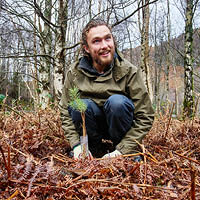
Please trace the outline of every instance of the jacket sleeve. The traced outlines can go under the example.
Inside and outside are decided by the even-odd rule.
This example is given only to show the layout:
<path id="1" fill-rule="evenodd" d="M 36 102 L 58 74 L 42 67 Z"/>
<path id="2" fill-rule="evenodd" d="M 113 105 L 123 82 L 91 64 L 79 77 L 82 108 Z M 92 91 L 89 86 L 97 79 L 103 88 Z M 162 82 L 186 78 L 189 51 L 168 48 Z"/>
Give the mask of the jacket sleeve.
<path id="1" fill-rule="evenodd" d="M 129 73 L 129 77 L 127 83 L 127 91 L 130 97 L 131 98 L 135 108 L 134 113 L 134 117 L 133 124 L 131 128 L 126 134 L 124 138 L 121 141 L 116 147 L 116 149 L 120 151 L 123 154 L 127 154 L 139 152 L 137 150 L 138 145 L 135 141 L 135 140 L 141 143 L 143 138 L 144 138 L 151 128 L 153 123 L 154 117 L 154 113 L 149 95 L 148 94 L 142 77 L 141 70 L 138 68 L 136 72 Z"/>
<path id="2" fill-rule="evenodd" d="M 69 115 L 68 110 L 68 105 L 70 100 L 69 95 L 69 89 L 72 88 L 73 84 L 72 83 L 72 78 L 71 73 L 69 70 L 66 75 L 66 76 L 62 92 L 61 101 L 60 99 L 59 107 L 61 115 L 62 127 L 63 128 L 66 139 L 69 141 L 71 148 L 72 148 L 78 144 L 80 143 L 79 137 L 80 138 L 78 133 L 76 132 L 75 127 L 71 118 Z"/>

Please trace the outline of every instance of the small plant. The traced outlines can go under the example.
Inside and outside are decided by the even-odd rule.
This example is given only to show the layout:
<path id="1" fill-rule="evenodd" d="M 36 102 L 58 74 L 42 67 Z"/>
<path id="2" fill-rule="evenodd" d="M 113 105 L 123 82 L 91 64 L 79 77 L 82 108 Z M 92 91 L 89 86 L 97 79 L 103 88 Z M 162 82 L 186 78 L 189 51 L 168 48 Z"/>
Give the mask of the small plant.
<path id="1" fill-rule="evenodd" d="M 69 88 L 69 92 L 70 98 L 71 100 L 69 104 L 72 108 L 77 110 L 81 113 L 82 121 L 83 136 L 82 141 L 83 141 L 81 145 L 82 145 L 82 154 L 83 158 L 86 158 L 88 154 L 88 142 L 85 141 L 87 141 L 87 137 L 85 121 L 85 112 L 87 108 L 87 106 L 81 98 L 80 100 L 80 95 L 78 90 L 79 89 L 75 87 L 70 89 Z"/>
<path id="2" fill-rule="evenodd" d="M 1 94 L 0 95 L 0 104 L 2 104 L 4 99 L 5 99 L 5 95 Z"/>

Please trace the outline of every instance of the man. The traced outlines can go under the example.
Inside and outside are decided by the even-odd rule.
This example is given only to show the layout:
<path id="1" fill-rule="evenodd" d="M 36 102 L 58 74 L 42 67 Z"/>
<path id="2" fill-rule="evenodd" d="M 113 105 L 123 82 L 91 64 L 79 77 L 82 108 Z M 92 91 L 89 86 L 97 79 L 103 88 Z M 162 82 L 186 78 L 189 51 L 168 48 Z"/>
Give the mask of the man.
<path id="1" fill-rule="evenodd" d="M 86 127 L 88 136 L 89 150 L 93 156 L 98 156 L 98 152 L 104 151 L 104 157 L 112 157 L 124 154 L 134 153 L 138 152 L 136 141 L 141 142 L 152 126 L 154 115 L 150 99 L 145 87 L 140 69 L 135 67 L 131 63 L 124 59 L 122 55 L 117 51 L 113 36 L 111 32 L 111 28 L 103 21 L 98 19 L 94 19 L 87 24 L 82 33 L 82 47 L 84 56 L 72 65 L 67 72 L 60 104 L 62 124 L 65 134 L 73 150 L 74 158 L 80 158 L 81 152 L 80 137 L 82 133 L 81 123 L 82 125 L 81 114 L 77 111 L 69 106 L 70 97 L 69 96 L 69 89 L 74 87 L 78 88 L 80 94 L 80 98 L 87 104 L 87 109 L 85 113 L 86 117 Z M 103 142 L 103 138 L 107 141 L 112 141 L 113 148 L 113 152 L 108 152 Z"/>

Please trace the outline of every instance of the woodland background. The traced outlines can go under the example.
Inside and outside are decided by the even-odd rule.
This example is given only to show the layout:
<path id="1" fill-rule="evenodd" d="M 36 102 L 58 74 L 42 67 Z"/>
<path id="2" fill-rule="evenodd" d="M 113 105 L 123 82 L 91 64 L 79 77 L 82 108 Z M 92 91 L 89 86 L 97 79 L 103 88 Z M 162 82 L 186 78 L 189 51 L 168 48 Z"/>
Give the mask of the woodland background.
<path id="1" fill-rule="evenodd" d="M 171 102 L 175 104 L 175 114 L 180 115 L 188 106 L 192 109 L 198 104 L 199 88 L 199 66 L 200 61 L 199 52 L 200 32 L 199 28 L 200 24 L 200 6 L 198 0 L 189 1 L 159 0 L 136 0 L 128 1 L 124 0 L 104 1 L 84 0 L 80 1 L 70 0 L 36 0 L 32 1 L 8 0 L 0 1 L 0 82 L 1 86 L 0 90 L 0 94 L 7 96 L 7 104 L 12 105 L 21 103 L 24 106 L 30 107 L 30 101 L 33 109 L 38 106 L 45 108 L 48 104 L 59 100 L 64 79 L 65 72 L 71 63 L 75 61 L 81 54 L 80 49 L 80 35 L 83 28 L 91 18 L 101 17 L 112 25 L 114 34 L 118 43 L 118 47 L 132 63 L 139 67 L 141 67 L 144 73 L 144 78 L 154 106 L 158 113 L 167 107 Z M 189 115 L 192 113 L 188 111 Z"/>
<path id="2" fill-rule="evenodd" d="M 200 46 L 200 0 L 194 0 L 67 0 L 0 0 L 0 161 L 0 199 L 52 200 L 57 199 L 131 199 L 138 200 L 156 199 L 171 200 L 200 199 L 200 121 L 199 116 Z M 125 155 L 111 159 L 88 159 L 76 161 L 69 156 L 70 148 L 62 130 L 59 112 L 57 105 L 59 101 L 66 70 L 81 55 L 80 48 L 80 36 L 82 29 L 89 20 L 97 17 L 101 17 L 112 25 L 119 49 L 134 65 L 141 67 L 144 74 L 144 80 L 152 100 L 156 115 L 152 129 L 144 139 L 142 144 L 138 144 L 141 148 L 140 155 L 144 157 L 142 162 L 133 162 L 135 154 Z"/>

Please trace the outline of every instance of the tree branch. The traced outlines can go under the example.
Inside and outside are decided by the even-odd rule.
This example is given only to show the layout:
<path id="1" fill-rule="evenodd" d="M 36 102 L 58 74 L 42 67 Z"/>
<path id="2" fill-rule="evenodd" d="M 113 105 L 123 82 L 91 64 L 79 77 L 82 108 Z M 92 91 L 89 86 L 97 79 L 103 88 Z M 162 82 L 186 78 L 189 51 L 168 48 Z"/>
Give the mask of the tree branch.
<path id="1" fill-rule="evenodd" d="M 25 75 L 30 77 L 34 79 L 43 85 L 43 83 L 42 82 L 32 75 L 21 72 L 12 72 L 8 71 L 4 71 L 0 73 L 13 73 L 11 74 L 15 73 Z"/>
<path id="2" fill-rule="evenodd" d="M 67 50 L 72 49 L 81 44 L 81 42 L 79 42 L 75 44 L 74 45 L 69 47 L 65 47 L 64 50 Z"/>
<path id="3" fill-rule="evenodd" d="M 37 57 L 48 57 L 54 60 L 55 59 L 51 56 L 47 54 L 38 54 L 34 55 L 8 55 L 6 56 L 0 55 L 0 58 L 22 58 Z"/>
<path id="4" fill-rule="evenodd" d="M 145 7 L 148 5 L 152 4 L 158 1 L 159 0 L 155 0 L 153 1 L 148 3 L 143 5 L 143 6 L 138 7 L 135 11 L 126 17 L 119 21 L 118 21 L 114 24 L 111 26 L 113 27 L 120 24 L 121 23 L 125 21 L 129 18 L 133 16 L 136 12 Z"/>
<path id="5" fill-rule="evenodd" d="M 56 28 L 61 28 L 61 26 L 56 25 L 50 21 L 45 17 L 41 11 L 41 10 L 39 6 L 36 1 L 37 0 L 34 0 L 34 4 L 35 8 L 34 8 L 36 12 L 38 15 L 39 16 L 41 17 L 46 24 L 49 24 Z"/>

